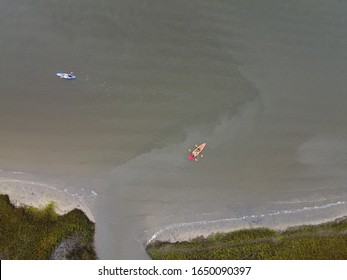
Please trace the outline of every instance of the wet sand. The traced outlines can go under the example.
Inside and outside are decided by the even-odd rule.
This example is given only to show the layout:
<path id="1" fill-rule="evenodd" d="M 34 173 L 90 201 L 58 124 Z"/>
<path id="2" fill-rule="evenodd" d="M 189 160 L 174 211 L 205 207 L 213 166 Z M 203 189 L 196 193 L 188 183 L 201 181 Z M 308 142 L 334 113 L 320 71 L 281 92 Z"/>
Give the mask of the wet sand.
<path id="1" fill-rule="evenodd" d="M 60 185 L 47 183 L 49 182 L 38 181 L 39 179 L 22 172 L 6 172 L 0 169 L 0 176 L 1 194 L 8 194 L 13 205 L 18 206 L 33 206 L 41 209 L 53 202 L 55 206 L 55 210 L 59 215 L 63 215 L 76 208 L 83 211 L 91 221 L 95 222 L 94 216 L 90 209 L 90 203 L 94 201 L 97 195 L 96 191 L 92 191 L 89 193 L 70 193 L 68 189 L 64 188 Z"/>
<path id="2" fill-rule="evenodd" d="M 54 1 L 2 1 L 0 8 L 2 21 L 0 26 L 2 59 L 0 81 L 1 86 L 0 121 L 0 167 L 3 171 L 0 190 L 30 203 L 49 200 L 56 197 L 62 210 L 79 204 L 96 222 L 96 245 L 100 259 L 148 259 L 144 249 L 146 243 L 155 238 L 179 240 L 215 231 L 257 226 L 280 228 L 295 224 L 318 223 L 346 215 L 347 119 L 346 73 L 347 23 L 343 11 L 347 6 L 341 2 L 310 1 L 278 3 L 272 0 L 259 3 L 243 1 L 168 1 L 144 2 L 108 1 L 98 4 L 93 1 L 75 1 L 73 5 L 65 6 Z M 186 161 L 187 149 L 206 141 L 205 158 L 196 163 Z M 56 78 L 55 72 L 74 71 L 78 76 L 77 81 L 67 82 Z M 40 186 L 49 185 L 47 196 Z M 29 191 L 38 195 L 31 198 Z"/>

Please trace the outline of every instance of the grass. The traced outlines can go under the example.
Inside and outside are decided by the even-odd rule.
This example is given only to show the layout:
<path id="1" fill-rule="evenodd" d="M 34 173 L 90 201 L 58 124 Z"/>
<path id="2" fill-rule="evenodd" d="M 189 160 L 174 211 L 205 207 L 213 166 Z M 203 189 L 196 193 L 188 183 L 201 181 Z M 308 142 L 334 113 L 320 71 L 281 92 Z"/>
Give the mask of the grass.
<path id="1" fill-rule="evenodd" d="M 146 250 L 152 259 L 161 260 L 199 260 L 208 259 L 227 260 L 231 259 L 238 260 L 244 259 L 269 260 L 328 260 L 347 259 L 347 218 L 332 222 L 314 226 L 303 226 L 290 228 L 285 231 L 276 231 L 265 228 L 261 228 L 241 230 L 227 233 L 218 233 L 210 235 L 207 238 L 199 237 L 189 241 L 172 243 L 157 241 L 147 246 Z"/>
<path id="2" fill-rule="evenodd" d="M 8 195 L 0 195 L 0 252 L 6 259 L 49 259 L 56 246 L 65 239 L 73 237 L 78 237 L 78 245 L 68 256 L 69 259 L 96 259 L 97 257 L 94 248 L 94 240 L 95 226 L 81 210 L 75 209 L 64 215 L 59 215 L 54 211 L 55 207 L 54 203 L 50 203 L 43 209 L 39 209 L 32 207 L 16 207 L 10 203 Z"/>

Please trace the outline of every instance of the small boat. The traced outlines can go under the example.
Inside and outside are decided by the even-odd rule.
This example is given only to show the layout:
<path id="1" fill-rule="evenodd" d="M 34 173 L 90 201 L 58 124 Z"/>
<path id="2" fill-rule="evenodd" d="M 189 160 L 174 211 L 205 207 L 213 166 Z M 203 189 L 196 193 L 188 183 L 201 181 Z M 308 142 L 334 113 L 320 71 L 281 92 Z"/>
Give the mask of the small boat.
<path id="1" fill-rule="evenodd" d="M 207 143 L 203 143 L 199 146 L 195 145 L 196 148 L 192 151 L 189 149 L 190 154 L 188 155 L 187 159 L 189 160 L 193 160 L 193 158 L 196 162 L 199 155 L 202 157 L 204 156 L 201 153 L 204 148 L 205 148 L 206 144 Z"/>
<path id="2" fill-rule="evenodd" d="M 77 78 L 76 75 L 73 75 L 73 72 L 68 73 L 70 74 L 66 73 L 57 73 L 56 75 L 62 79 L 72 80 Z"/>

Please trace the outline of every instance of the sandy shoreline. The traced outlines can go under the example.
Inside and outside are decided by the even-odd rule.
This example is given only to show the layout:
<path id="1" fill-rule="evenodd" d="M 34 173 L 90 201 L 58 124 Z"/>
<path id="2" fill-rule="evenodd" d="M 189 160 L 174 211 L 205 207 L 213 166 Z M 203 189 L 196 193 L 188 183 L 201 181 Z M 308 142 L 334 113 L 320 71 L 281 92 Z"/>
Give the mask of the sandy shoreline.
<path id="1" fill-rule="evenodd" d="M 55 204 L 55 211 L 60 215 L 65 214 L 76 208 L 82 210 L 91 221 L 95 223 L 95 218 L 91 211 L 84 202 L 78 199 L 74 194 L 70 194 L 67 190 L 60 190 L 52 186 L 46 184 L 24 180 L 19 180 L 1 177 L 0 178 L 2 183 L 0 187 L 0 193 L 8 195 L 12 204 L 16 206 L 31 206 L 39 208 L 42 208 L 52 202 Z"/>
<path id="2" fill-rule="evenodd" d="M 333 221 L 346 216 L 344 201 L 338 201 L 335 203 L 331 203 L 322 207 L 324 212 L 320 212 L 318 216 L 313 215 L 318 209 L 315 207 L 306 207 L 293 211 L 271 212 L 265 215 L 261 214 L 245 216 L 241 217 L 201 221 L 194 221 L 163 226 L 152 230 L 151 232 L 147 232 L 147 236 L 144 242 L 147 245 L 157 240 L 173 242 L 190 240 L 198 236 L 202 236 L 206 237 L 212 233 L 221 232 L 228 232 L 241 229 L 260 227 L 265 227 L 277 230 L 284 230 L 291 226 L 311 225 L 315 225 Z M 55 210 L 59 215 L 63 215 L 76 208 L 82 210 L 91 221 L 95 223 L 96 221 L 92 211 L 78 195 L 69 193 L 67 189 L 62 190 L 50 185 L 43 183 L 35 182 L 28 180 L 21 180 L 10 178 L 0 177 L 1 182 L 0 189 L 0 193 L 8 195 L 12 204 L 16 206 L 33 206 L 41 209 L 51 202 L 55 203 Z M 301 215 L 304 211 L 307 215 Z M 311 211 L 311 213 L 306 213 L 307 211 Z"/>
<path id="3" fill-rule="evenodd" d="M 226 226 L 222 226 L 213 228 L 209 228 L 201 230 L 194 230 L 184 231 L 184 233 L 178 233 L 170 231 L 170 226 L 158 232 L 151 237 L 148 241 L 146 245 L 149 245 L 157 241 L 174 243 L 177 242 L 189 241 L 195 238 L 202 236 L 205 238 L 212 234 L 219 233 L 226 233 L 244 229 L 251 229 L 259 227 L 266 228 L 279 231 L 284 231 L 292 227 L 298 227 L 310 225 L 318 225 L 333 222 L 340 219 L 346 219 L 347 217 L 346 215 L 339 216 L 341 215 L 335 217 L 327 219 L 317 220 L 311 222 L 307 222 L 303 223 L 302 222 L 292 223 L 285 223 L 281 225 L 262 225 L 250 227 L 251 226 L 238 226 L 234 227 Z M 184 223 L 182 226 L 184 227 Z M 213 224 L 213 222 L 210 223 Z"/>

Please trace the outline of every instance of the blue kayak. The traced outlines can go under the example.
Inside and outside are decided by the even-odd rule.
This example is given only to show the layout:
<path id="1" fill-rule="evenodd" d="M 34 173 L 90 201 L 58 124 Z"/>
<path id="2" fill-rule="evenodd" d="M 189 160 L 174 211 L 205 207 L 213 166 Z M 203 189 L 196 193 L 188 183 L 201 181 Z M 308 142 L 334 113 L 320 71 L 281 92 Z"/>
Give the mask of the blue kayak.
<path id="1" fill-rule="evenodd" d="M 63 79 L 72 80 L 77 78 L 76 76 L 72 74 L 72 71 L 70 74 L 66 73 L 57 73 L 56 75 Z"/>

